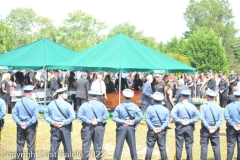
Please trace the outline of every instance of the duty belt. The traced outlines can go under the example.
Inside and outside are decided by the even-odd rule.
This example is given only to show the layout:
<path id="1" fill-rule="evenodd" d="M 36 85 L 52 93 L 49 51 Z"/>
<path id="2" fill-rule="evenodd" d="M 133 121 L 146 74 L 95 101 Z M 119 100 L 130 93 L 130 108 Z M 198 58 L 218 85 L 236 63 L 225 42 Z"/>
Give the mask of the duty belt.
<path id="1" fill-rule="evenodd" d="M 124 126 L 124 124 L 116 123 L 117 127 Z M 129 127 L 135 127 L 137 125 L 135 124 L 133 125 L 129 125 Z"/>
<path id="2" fill-rule="evenodd" d="M 175 123 L 175 125 L 176 127 L 181 126 L 192 126 L 195 131 L 195 124 L 181 125 L 183 124 Z"/>
<path id="3" fill-rule="evenodd" d="M 209 124 L 209 126 L 215 126 L 215 124 Z M 202 122 L 201 125 L 202 127 L 206 128 L 203 124 Z"/>
<path id="4" fill-rule="evenodd" d="M 103 122 L 99 122 L 97 125 L 93 125 L 85 123 L 82 123 L 83 128 L 84 127 L 93 126 L 104 126 L 104 123 Z"/>

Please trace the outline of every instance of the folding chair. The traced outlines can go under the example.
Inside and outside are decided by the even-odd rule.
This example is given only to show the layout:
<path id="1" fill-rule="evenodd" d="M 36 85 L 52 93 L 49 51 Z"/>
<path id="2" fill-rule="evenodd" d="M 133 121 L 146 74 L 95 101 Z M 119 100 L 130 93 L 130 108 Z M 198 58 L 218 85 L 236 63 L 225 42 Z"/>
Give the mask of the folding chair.
<path id="1" fill-rule="evenodd" d="M 40 104 L 44 104 L 44 92 L 37 92 L 38 103 Z M 47 98 L 46 101 L 46 103 L 50 103 L 50 101 L 47 101 Z"/>
<path id="2" fill-rule="evenodd" d="M 38 103 L 38 99 L 36 93 L 34 92 L 32 92 L 32 96 L 31 99 L 37 103 Z"/>
<path id="3" fill-rule="evenodd" d="M 23 95 L 21 90 L 17 90 L 19 91 L 13 91 L 13 95 L 11 99 L 11 102 L 16 102 L 21 99 L 21 98 Z"/>

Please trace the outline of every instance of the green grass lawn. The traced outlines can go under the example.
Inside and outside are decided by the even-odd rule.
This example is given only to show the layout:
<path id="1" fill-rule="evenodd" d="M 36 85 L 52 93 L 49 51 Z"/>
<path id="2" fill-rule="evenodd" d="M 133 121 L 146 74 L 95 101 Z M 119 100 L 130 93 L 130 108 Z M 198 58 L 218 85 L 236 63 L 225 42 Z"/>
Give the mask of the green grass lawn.
<path id="1" fill-rule="evenodd" d="M 2 155 L 1 160 L 10 160 L 14 159 L 14 152 L 16 152 L 16 126 L 12 119 L 9 113 L 5 118 L 5 124 L 4 128 L 2 132 L 1 142 L 2 150 Z M 43 160 L 47 160 L 48 153 L 50 149 L 50 128 L 49 124 L 45 122 L 41 115 L 39 115 L 39 125 L 37 133 L 37 140 L 36 145 L 37 159 Z M 105 134 L 103 147 L 104 157 L 105 160 L 112 160 L 115 148 L 116 142 L 116 126 L 114 122 L 108 119 Z M 142 121 L 138 127 L 136 133 L 137 151 L 139 160 L 143 160 L 145 156 L 146 150 L 146 139 L 147 127 L 145 121 Z M 72 141 L 73 151 L 75 156 L 74 160 L 80 160 L 81 148 L 82 150 L 80 133 L 81 125 L 80 121 L 76 120 L 73 123 Z M 167 142 L 166 147 L 169 160 L 173 159 L 175 151 L 174 124 L 170 124 L 173 129 L 168 130 L 167 137 Z M 194 139 L 193 154 L 195 160 L 200 160 L 200 132 L 201 122 L 199 121 L 196 125 L 196 129 L 194 133 Z M 222 159 L 226 159 L 227 152 L 226 137 L 226 131 L 225 120 L 221 127 L 220 133 L 221 145 L 221 153 Z M 122 155 L 122 160 L 129 160 L 131 159 L 129 150 L 127 144 L 125 143 Z M 156 144 L 153 153 L 153 160 L 157 160 L 160 159 L 160 154 Z M 214 160 L 213 153 L 210 145 L 209 147 L 208 154 L 208 160 Z M 61 144 L 59 154 L 59 160 L 63 160 L 63 148 Z M 184 148 L 182 158 L 184 160 L 186 159 L 186 153 Z M 235 148 L 234 159 L 236 159 L 237 152 Z M 24 150 L 26 153 L 26 144 Z M 93 157 L 89 159 L 94 159 Z"/>

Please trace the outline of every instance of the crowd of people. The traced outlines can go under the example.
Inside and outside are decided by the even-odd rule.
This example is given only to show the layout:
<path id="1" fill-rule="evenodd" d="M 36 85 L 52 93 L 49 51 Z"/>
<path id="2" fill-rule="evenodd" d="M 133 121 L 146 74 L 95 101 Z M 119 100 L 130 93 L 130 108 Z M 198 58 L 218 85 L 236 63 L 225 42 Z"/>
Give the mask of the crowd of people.
<path id="1" fill-rule="evenodd" d="M 193 159 L 192 152 L 195 123 L 200 120 L 202 122 L 200 142 L 201 148 L 201 159 L 207 159 L 207 151 L 208 141 L 210 141 L 213 149 L 215 159 L 221 160 L 219 130 L 224 117 L 227 123 L 227 159 L 230 160 L 233 156 L 235 144 L 240 145 L 239 137 L 240 133 L 240 95 L 238 77 L 235 71 L 231 71 L 231 74 L 227 79 L 224 73 L 214 74 L 211 70 L 206 74 L 197 74 L 193 76 L 184 73 L 177 77 L 173 74 L 165 75 L 155 75 L 154 77 L 150 74 L 144 76 L 140 73 L 130 73 L 127 78 L 123 78 L 118 75 L 116 80 L 115 74 L 109 72 L 105 75 L 87 72 L 83 72 L 77 80 L 74 72 L 69 72 L 61 78 L 59 70 L 49 72 L 42 80 L 48 79 L 48 85 L 51 89 L 52 94 L 56 93 L 56 98 L 48 106 L 47 110 L 44 114 L 44 119 L 51 125 L 51 142 L 50 155 L 54 155 L 50 159 L 55 160 L 57 159 L 59 144 L 63 142 L 65 155 L 68 155 L 67 160 L 71 160 L 72 147 L 71 140 L 71 135 L 72 121 L 76 118 L 82 121 L 81 137 L 83 150 L 82 153 L 82 159 L 88 159 L 91 143 L 93 142 L 96 159 L 102 159 L 102 150 L 105 126 L 109 116 L 105 105 L 104 104 L 104 99 L 108 99 L 108 94 L 107 89 L 111 92 L 118 92 L 120 88 L 125 100 L 115 108 L 113 115 L 113 121 L 117 123 L 116 138 L 116 146 L 113 159 L 120 160 L 125 139 L 128 143 L 132 159 L 137 160 L 136 143 L 135 134 L 137 126 L 145 116 L 148 129 L 146 141 L 147 149 L 145 159 L 151 159 L 153 149 L 156 141 L 160 151 L 161 158 L 167 160 L 166 147 L 166 138 L 168 126 L 171 121 L 176 124 L 175 132 L 176 144 L 176 159 L 180 160 L 182 154 L 183 142 L 186 142 L 187 159 Z M 23 86 L 24 97 L 15 104 L 12 116 L 17 125 L 17 155 L 22 155 L 24 144 L 26 140 L 28 144 L 28 151 L 31 159 L 35 159 L 34 154 L 35 153 L 34 144 L 38 122 L 38 107 L 36 103 L 30 100 L 33 89 L 41 86 L 40 80 L 36 80 L 35 83 L 27 78 L 19 81 L 19 70 L 12 78 L 12 73 L 5 73 L 2 77 L 0 107 L 0 130 L 6 111 L 6 106 L 9 104 L 11 91 L 19 84 Z M 77 104 L 77 108 L 73 108 L 69 103 L 65 101 L 68 97 L 68 91 L 76 91 Z M 200 113 L 194 105 L 192 99 L 194 97 L 206 98 L 207 102 L 200 107 Z M 141 108 L 131 102 L 134 92 L 141 92 L 141 99 L 140 97 Z M 240 159 L 240 150 L 238 149 L 237 159 Z M 25 73 L 20 77 L 29 77 Z M 119 79 L 121 78 L 121 87 L 119 87 Z M 219 107 L 217 97 L 219 97 L 220 105 Z M 224 116 L 221 109 L 224 108 Z M 44 71 L 41 75 L 45 76 Z M 52 75 L 49 79 L 49 73 Z"/>

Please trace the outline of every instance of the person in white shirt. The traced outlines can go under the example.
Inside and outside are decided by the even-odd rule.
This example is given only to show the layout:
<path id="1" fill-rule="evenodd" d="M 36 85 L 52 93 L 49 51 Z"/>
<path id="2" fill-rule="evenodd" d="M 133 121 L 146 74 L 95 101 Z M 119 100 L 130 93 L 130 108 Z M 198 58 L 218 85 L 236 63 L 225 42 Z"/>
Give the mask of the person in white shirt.
<path id="1" fill-rule="evenodd" d="M 97 80 L 93 81 L 93 82 L 91 86 L 91 90 L 93 90 L 98 91 L 99 95 L 98 96 L 99 101 L 103 103 L 103 97 L 104 95 L 105 99 L 107 99 L 106 88 L 105 83 L 102 79 L 102 76 L 101 75 L 97 75 Z"/>

